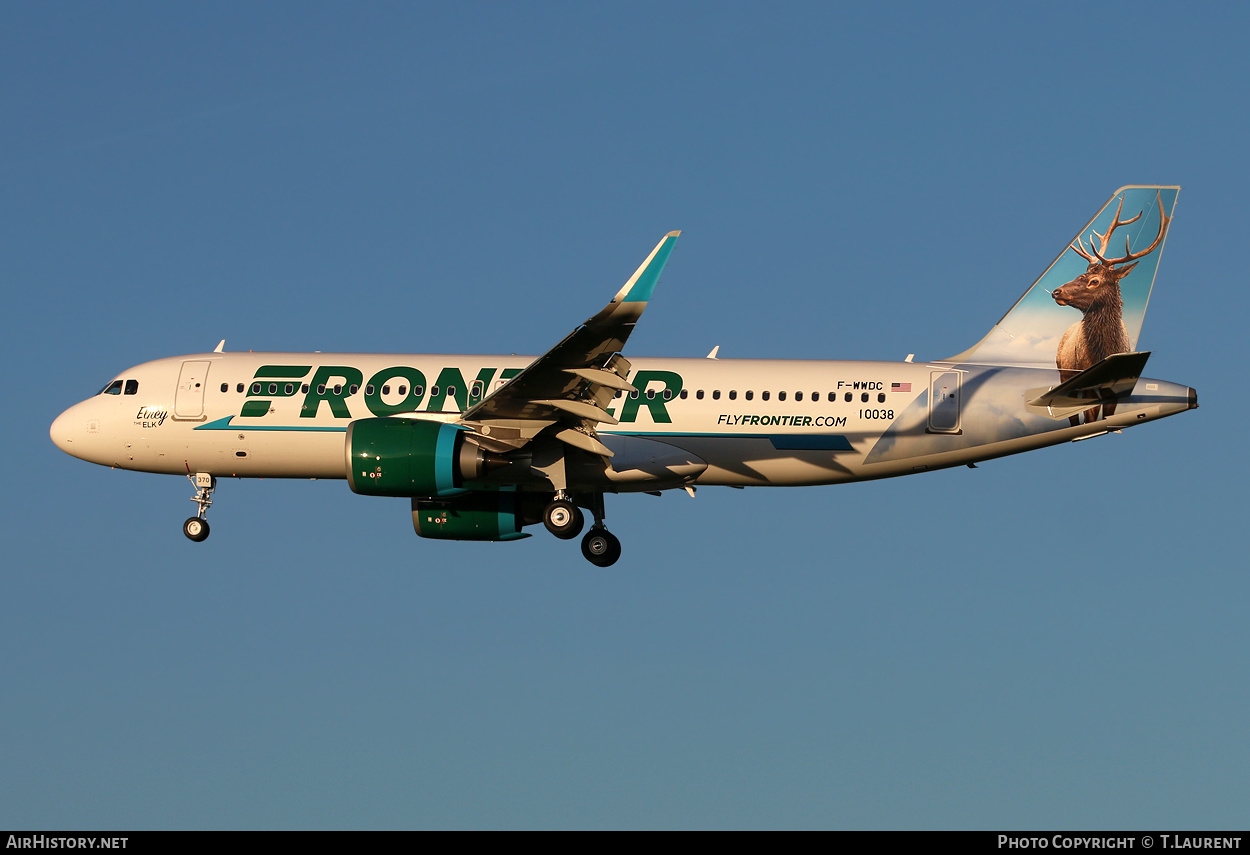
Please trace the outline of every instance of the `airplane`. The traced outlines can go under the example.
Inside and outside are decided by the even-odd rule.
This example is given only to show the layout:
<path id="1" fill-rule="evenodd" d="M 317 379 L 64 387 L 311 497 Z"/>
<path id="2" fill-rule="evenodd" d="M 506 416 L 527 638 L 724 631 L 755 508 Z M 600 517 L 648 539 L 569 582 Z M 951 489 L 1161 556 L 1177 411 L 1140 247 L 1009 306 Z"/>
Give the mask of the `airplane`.
<path id="1" fill-rule="evenodd" d="M 705 358 L 625 358 L 624 345 L 645 310 L 680 232 L 668 233 L 605 307 L 541 356 L 225 352 L 223 340 L 212 352 L 158 359 L 120 372 L 96 395 L 65 410 L 49 428 L 53 443 L 72 456 L 114 468 L 187 476 L 193 482 L 198 512 L 183 523 L 185 537 L 198 543 L 209 536 L 207 513 L 219 478 L 344 479 L 357 494 L 408 499 L 415 533 L 424 538 L 503 542 L 530 536 L 523 528 L 540 523 L 557 538 L 575 539 L 585 527 L 585 510 L 594 518 L 580 545 L 585 559 L 603 568 L 621 555 L 620 541 L 605 528 L 605 494 L 684 490 L 693 496 L 697 487 L 810 486 L 886 478 L 959 466 L 1113 432 L 1198 407 L 1194 388 L 1140 376 L 1150 354 L 1134 350 L 1179 190 L 1177 186 L 1130 186 L 1119 189 L 980 342 L 954 356 L 923 362 L 719 359 L 716 348 Z"/>

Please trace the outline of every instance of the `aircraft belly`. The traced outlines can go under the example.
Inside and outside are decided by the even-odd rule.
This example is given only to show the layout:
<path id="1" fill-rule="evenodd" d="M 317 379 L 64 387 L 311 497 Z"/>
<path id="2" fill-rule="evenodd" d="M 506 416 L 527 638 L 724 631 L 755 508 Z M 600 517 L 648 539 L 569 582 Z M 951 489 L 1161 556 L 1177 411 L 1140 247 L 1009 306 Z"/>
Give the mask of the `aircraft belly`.
<path id="1" fill-rule="evenodd" d="M 116 464 L 123 468 L 166 474 L 205 472 L 224 477 L 344 478 L 343 453 L 344 432 L 340 431 L 264 431 L 235 428 L 228 430 L 211 429 L 211 423 L 168 422 L 160 428 L 128 440 L 120 451 L 124 458 Z"/>
<path id="2" fill-rule="evenodd" d="M 707 467 L 694 482 L 700 485 L 739 486 L 792 486 L 830 484 L 855 479 L 854 470 L 861 454 L 852 447 L 838 450 L 828 449 L 780 449 L 767 437 L 699 436 L 665 437 L 666 441 L 706 461 Z"/>

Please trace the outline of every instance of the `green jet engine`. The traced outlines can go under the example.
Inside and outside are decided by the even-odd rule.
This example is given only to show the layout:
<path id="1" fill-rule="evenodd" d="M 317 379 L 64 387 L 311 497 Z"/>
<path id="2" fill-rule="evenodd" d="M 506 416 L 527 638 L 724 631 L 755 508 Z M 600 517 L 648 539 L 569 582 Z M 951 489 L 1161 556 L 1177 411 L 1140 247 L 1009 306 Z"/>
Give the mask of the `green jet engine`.
<path id="1" fill-rule="evenodd" d="M 466 440 L 466 430 L 445 423 L 409 418 L 371 418 L 353 421 L 348 427 L 345 442 L 347 478 L 352 491 L 364 495 L 398 497 L 447 497 L 465 492 L 462 484 L 480 479 L 489 466 L 508 462 Z"/>
<path id="2" fill-rule="evenodd" d="M 531 535 L 521 532 L 522 526 L 535 521 L 522 513 L 521 494 L 513 490 L 467 492 L 447 499 L 412 498 L 412 513 L 414 529 L 421 537 L 450 540 L 500 541 L 521 539 Z"/>

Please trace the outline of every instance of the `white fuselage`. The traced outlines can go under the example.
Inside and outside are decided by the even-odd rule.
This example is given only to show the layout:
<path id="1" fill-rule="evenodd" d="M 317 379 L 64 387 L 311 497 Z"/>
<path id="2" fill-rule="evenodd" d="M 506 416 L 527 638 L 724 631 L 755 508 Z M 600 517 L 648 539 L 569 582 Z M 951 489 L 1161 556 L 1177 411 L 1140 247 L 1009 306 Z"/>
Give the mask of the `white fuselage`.
<path id="1" fill-rule="evenodd" d="M 887 477 L 984 460 L 1163 417 L 1191 407 L 1192 389 L 1143 378 L 1110 418 L 1073 427 L 1066 418 L 1025 406 L 1037 391 L 1060 383 L 1058 370 L 899 362 L 669 359 L 636 358 L 629 376 L 638 393 L 619 393 L 607 410 L 620 423 L 599 425 L 599 437 L 618 454 L 610 462 L 607 491 L 653 490 L 688 485 L 770 486 L 823 484 Z M 150 361 L 120 374 L 108 390 L 70 408 L 51 425 L 53 442 L 71 455 L 106 466 L 168 474 L 208 473 L 220 477 L 344 478 L 346 429 L 354 419 L 402 416 L 449 422 L 533 361 L 531 357 L 497 356 L 215 352 Z"/>

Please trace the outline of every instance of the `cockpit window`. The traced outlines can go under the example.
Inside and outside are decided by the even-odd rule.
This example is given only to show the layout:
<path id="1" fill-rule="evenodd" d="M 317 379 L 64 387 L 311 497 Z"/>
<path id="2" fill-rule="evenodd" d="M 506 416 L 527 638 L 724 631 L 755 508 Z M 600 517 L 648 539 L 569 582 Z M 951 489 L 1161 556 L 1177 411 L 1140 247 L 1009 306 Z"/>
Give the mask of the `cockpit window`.
<path id="1" fill-rule="evenodd" d="M 123 381 L 119 379 L 114 381 L 101 390 L 100 394 L 121 395 Z"/>
<path id="2" fill-rule="evenodd" d="M 128 379 L 125 383 L 124 395 L 133 395 L 137 394 L 138 388 L 138 381 L 133 379 Z"/>

